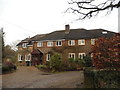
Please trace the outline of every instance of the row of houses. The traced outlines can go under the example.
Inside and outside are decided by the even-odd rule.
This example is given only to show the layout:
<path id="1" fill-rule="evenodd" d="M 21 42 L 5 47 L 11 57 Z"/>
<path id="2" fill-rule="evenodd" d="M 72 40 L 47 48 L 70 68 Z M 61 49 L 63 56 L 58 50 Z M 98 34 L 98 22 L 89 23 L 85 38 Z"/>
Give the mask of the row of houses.
<path id="1" fill-rule="evenodd" d="M 78 58 L 82 59 L 83 57 L 87 55 L 92 56 L 91 52 L 92 50 L 92 46 L 95 45 L 95 42 L 98 38 L 103 37 L 110 37 L 114 35 L 116 33 L 107 30 L 101 29 L 97 29 L 87 30 L 82 28 L 78 29 L 70 29 L 70 27 L 69 25 L 65 25 L 65 29 L 63 30 L 57 30 L 53 32 L 46 34 L 39 34 L 33 37 L 29 38 L 27 38 L 23 40 L 19 43 L 17 44 L 18 48 L 18 65 L 33 65 L 44 64 L 48 61 L 49 61 L 52 55 L 54 55 L 54 53 L 59 53 L 61 56 L 62 60 L 68 60 L 70 58 L 74 58 L 74 59 Z"/>

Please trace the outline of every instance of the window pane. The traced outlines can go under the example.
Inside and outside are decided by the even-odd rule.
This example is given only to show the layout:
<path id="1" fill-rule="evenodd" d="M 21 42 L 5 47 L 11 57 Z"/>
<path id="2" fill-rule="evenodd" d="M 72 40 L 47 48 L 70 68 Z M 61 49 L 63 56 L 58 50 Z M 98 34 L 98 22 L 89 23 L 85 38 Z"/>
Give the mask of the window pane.
<path id="1" fill-rule="evenodd" d="M 53 46 L 53 42 L 47 42 L 47 46 Z"/>

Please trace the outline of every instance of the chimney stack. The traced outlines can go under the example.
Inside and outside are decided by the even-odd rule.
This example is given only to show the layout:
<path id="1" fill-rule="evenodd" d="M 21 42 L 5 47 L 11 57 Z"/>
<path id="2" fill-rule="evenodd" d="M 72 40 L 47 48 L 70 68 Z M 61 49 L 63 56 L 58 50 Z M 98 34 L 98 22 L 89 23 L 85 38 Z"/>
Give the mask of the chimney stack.
<path id="1" fill-rule="evenodd" d="M 66 25 L 65 26 L 65 32 L 67 35 L 70 31 L 70 25 L 68 24 Z"/>

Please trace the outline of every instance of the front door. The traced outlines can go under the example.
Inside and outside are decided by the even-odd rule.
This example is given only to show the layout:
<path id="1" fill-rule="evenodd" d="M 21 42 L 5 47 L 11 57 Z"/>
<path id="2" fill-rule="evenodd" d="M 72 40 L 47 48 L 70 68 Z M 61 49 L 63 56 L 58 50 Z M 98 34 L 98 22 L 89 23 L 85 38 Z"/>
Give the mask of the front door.
<path id="1" fill-rule="evenodd" d="M 43 53 L 38 50 L 34 50 L 31 54 L 32 54 L 32 64 L 33 66 L 37 65 L 42 64 L 42 61 Z"/>

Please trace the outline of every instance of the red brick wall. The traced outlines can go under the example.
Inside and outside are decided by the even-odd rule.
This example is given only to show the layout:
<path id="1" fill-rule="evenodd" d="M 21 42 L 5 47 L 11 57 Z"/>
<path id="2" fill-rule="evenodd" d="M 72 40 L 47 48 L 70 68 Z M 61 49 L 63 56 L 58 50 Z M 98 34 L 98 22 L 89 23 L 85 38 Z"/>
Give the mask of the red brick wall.
<path id="1" fill-rule="evenodd" d="M 78 53 L 84 53 L 89 54 L 87 53 L 91 52 L 92 49 L 90 48 L 92 47 L 91 43 L 91 39 L 87 39 L 86 41 L 85 39 L 85 45 L 78 45 L 78 40 L 75 40 L 75 45 L 73 46 L 69 46 L 68 44 L 68 40 L 63 40 L 62 42 L 62 46 L 56 46 L 56 41 L 53 42 L 53 45 L 54 46 L 52 47 L 47 47 L 47 41 L 44 41 L 43 43 L 43 47 L 38 47 L 37 46 L 37 42 L 34 42 L 34 44 L 32 48 L 31 46 L 26 49 L 30 50 L 32 53 L 33 49 L 37 49 L 38 48 L 40 51 L 41 49 L 41 53 L 42 51 L 44 55 L 43 56 L 43 63 L 46 63 L 46 56 L 47 52 L 51 51 L 52 50 L 54 49 L 52 48 L 54 47 L 55 48 L 61 50 L 62 59 L 64 60 L 68 60 L 68 54 L 71 53 L 75 53 L 75 57 L 78 58 Z M 23 48 L 18 48 L 18 50 L 21 50 Z"/>

